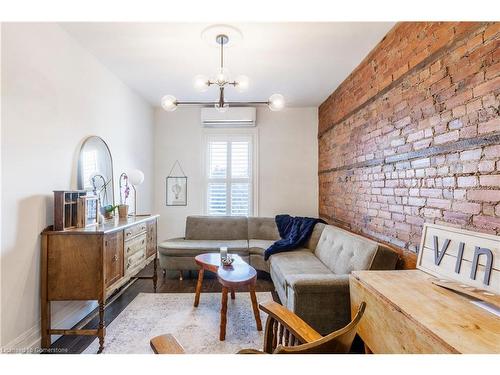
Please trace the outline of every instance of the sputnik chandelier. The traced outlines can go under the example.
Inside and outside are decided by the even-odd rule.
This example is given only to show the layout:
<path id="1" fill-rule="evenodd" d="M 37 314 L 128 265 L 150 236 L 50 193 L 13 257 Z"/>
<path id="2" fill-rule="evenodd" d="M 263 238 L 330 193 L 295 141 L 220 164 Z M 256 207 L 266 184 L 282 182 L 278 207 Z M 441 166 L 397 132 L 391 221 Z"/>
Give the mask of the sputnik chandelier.
<path id="1" fill-rule="evenodd" d="M 178 101 L 173 95 L 165 95 L 161 100 L 161 106 L 167 111 L 175 111 L 179 105 L 193 105 L 214 106 L 219 112 L 224 112 L 230 107 L 254 106 L 259 105 L 267 105 L 271 111 L 279 111 L 283 109 L 285 105 L 284 97 L 280 94 L 274 94 L 269 97 L 268 101 L 240 102 L 225 101 L 225 89 L 232 85 L 238 92 L 243 92 L 247 90 L 249 85 L 248 77 L 242 75 L 238 76 L 235 80 L 231 80 L 228 69 L 224 67 L 224 47 L 229 41 L 229 36 L 223 33 L 215 36 L 215 41 L 220 48 L 220 66 L 216 75 L 212 79 L 202 75 L 195 76 L 193 82 L 195 89 L 200 92 L 204 92 L 208 90 L 210 86 L 214 85 L 218 86 L 219 92 L 219 97 L 218 101 Z"/>

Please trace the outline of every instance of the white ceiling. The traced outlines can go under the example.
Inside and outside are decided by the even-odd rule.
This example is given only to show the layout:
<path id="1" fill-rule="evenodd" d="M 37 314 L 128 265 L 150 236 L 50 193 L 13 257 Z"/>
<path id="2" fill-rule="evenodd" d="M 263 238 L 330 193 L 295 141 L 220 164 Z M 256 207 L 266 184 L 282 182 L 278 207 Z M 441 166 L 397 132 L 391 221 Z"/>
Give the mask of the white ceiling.
<path id="1" fill-rule="evenodd" d="M 238 93 L 231 87 L 226 90 L 226 99 L 232 101 L 265 101 L 272 93 L 280 93 L 285 96 L 288 106 L 319 106 L 375 46 L 395 23 L 383 22 L 333 22 L 329 23 L 241 23 L 231 24 L 241 31 L 243 38 L 238 44 L 225 50 L 225 63 L 234 77 L 240 74 L 246 74 L 250 80 L 250 88 L 245 94 Z M 162 95 L 172 94 L 179 100 L 216 100 L 218 93 L 214 86 L 206 92 L 200 94 L 193 89 L 192 80 L 195 75 L 202 74 L 209 76 L 215 73 L 219 63 L 219 53 L 216 47 L 211 46 L 201 39 L 201 32 L 210 24 L 192 23 L 61 23 L 62 27 L 68 32 L 124 82 L 152 104 L 158 106 Z"/>

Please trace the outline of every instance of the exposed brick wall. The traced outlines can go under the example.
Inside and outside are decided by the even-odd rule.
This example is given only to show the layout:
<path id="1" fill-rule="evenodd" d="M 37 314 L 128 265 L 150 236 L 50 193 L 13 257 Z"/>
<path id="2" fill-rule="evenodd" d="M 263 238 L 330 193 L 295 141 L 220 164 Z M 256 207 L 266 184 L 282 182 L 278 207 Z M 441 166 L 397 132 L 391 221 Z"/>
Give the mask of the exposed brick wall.
<path id="1" fill-rule="evenodd" d="M 500 90 L 500 23 L 451 23 L 402 23 L 395 26 L 367 57 L 319 108 L 319 205 L 320 217 L 412 252 L 417 251 L 424 222 L 429 222 L 461 227 L 500 235 L 500 121 L 499 112 Z"/>

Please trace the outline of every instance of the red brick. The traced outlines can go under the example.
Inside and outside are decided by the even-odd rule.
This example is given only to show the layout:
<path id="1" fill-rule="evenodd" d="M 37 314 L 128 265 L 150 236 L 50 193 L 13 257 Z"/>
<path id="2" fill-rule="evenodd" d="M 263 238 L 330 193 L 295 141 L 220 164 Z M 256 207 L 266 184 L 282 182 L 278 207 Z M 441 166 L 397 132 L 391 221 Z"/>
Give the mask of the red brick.
<path id="1" fill-rule="evenodd" d="M 458 177 L 457 182 L 459 187 L 474 187 L 478 185 L 478 178 L 475 176 L 468 176 L 464 177 Z"/>
<path id="2" fill-rule="evenodd" d="M 491 172 L 495 170 L 495 162 L 490 160 L 484 160 L 479 163 L 478 168 L 479 172 L 483 173 L 487 173 Z"/>
<path id="3" fill-rule="evenodd" d="M 445 105 L 447 109 L 452 109 L 457 106 L 465 103 L 470 99 L 473 97 L 472 92 L 472 90 L 466 90 L 454 96 L 447 100 L 446 99 Z M 482 95 L 481 93 L 477 96 Z"/>
<path id="4" fill-rule="evenodd" d="M 467 199 L 470 200 L 474 201 L 493 202 L 499 202 L 500 200 L 500 190 L 471 190 L 467 192 Z"/>
<path id="5" fill-rule="evenodd" d="M 473 219 L 473 223 L 475 226 L 487 229 L 499 229 L 500 227 L 500 219 L 499 217 L 487 216 L 474 216 Z"/>
<path id="6" fill-rule="evenodd" d="M 480 149 L 473 149 L 475 150 L 470 150 L 464 151 L 460 153 L 460 160 L 465 161 L 475 160 L 479 160 L 481 157 L 482 150 Z"/>
<path id="7" fill-rule="evenodd" d="M 465 202 L 455 201 L 452 207 L 454 211 L 456 211 L 468 214 L 477 214 L 481 212 L 481 205 L 482 204 Z"/>
<path id="8" fill-rule="evenodd" d="M 500 188 L 500 175 L 483 175 L 485 176 L 480 176 L 480 185 L 483 186 L 487 186 L 496 187 Z"/>
<path id="9" fill-rule="evenodd" d="M 482 96 L 486 94 L 500 89 L 500 77 L 496 77 L 479 85 L 473 89 L 474 97 Z"/>
<path id="10" fill-rule="evenodd" d="M 442 214 L 445 220 L 453 223 L 457 223 L 461 225 L 465 225 L 468 224 L 469 220 L 470 220 L 471 216 L 470 214 L 466 214 L 461 212 L 446 211 Z"/>
<path id="11" fill-rule="evenodd" d="M 428 208 L 424 208 L 423 210 L 423 214 L 425 217 L 434 218 L 442 217 L 441 211 L 438 209 Z"/>
<path id="12" fill-rule="evenodd" d="M 491 146 L 485 147 L 484 152 L 484 156 L 489 159 L 492 158 L 499 158 L 500 156 L 500 145 L 495 145 Z"/>
<path id="13" fill-rule="evenodd" d="M 455 130 L 450 132 L 439 135 L 434 137 L 434 140 L 435 144 L 441 144 L 450 142 L 455 141 L 459 139 L 459 131 L 457 130 Z"/>
<path id="14" fill-rule="evenodd" d="M 420 196 L 425 197 L 439 198 L 442 197 L 442 190 L 440 189 L 420 189 Z"/>
<path id="15" fill-rule="evenodd" d="M 490 120 L 484 123 L 480 123 L 478 126 L 478 133 L 481 134 L 500 131 L 500 117 L 498 117 Z"/>
<path id="16" fill-rule="evenodd" d="M 428 198 L 427 201 L 427 206 L 430 207 L 446 209 L 450 209 L 451 207 L 451 202 L 448 200 L 444 199 Z"/>

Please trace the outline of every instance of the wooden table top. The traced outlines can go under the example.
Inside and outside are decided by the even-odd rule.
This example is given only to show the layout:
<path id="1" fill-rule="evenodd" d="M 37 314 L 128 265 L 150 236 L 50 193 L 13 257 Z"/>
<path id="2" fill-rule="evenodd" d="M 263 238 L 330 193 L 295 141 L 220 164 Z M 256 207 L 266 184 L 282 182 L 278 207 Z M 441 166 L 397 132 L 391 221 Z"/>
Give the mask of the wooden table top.
<path id="1" fill-rule="evenodd" d="M 256 270 L 251 266 L 243 262 L 243 263 L 234 264 L 230 266 L 223 266 L 218 268 L 217 274 L 219 282 L 223 285 L 229 287 L 234 287 L 247 284 L 251 282 L 255 281 L 257 274 Z"/>
<path id="2" fill-rule="evenodd" d="M 359 281 L 362 285 L 387 303 L 389 303 L 417 325 L 428 332 L 428 335 L 448 346 L 452 352 L 465 353 L 500 353 L 500 318 L 494 314 L 474 305 L 469 297 L 461 295 L 433 284 L 434 276 L 419 270 L 400 270 L 396 271 L 354 271 L 351 276 Z"/>
<path id="3" fill-rule="evenodd" d="M 200 254 L 195 257 L 195 260 L 198 265 L 203 266 L 209 266 L 217 268 L 221 266 L 221 264 L 222 266 L 220 253 L 203 253 L 205 254 Z M 234 260 L 233 264 L 242 263 L 243 263 L 247 264 L 242 260 L 240 256 L 236 254 L 231 254 Z"/>

